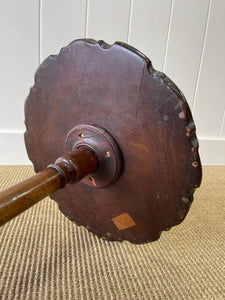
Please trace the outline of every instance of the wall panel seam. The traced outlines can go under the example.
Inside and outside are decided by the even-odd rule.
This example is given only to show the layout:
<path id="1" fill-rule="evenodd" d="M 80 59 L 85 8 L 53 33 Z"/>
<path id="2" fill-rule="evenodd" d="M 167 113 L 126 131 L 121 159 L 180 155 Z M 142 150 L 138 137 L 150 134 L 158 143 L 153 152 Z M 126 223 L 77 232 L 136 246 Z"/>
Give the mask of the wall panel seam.
<path id="1" fill-rule="evenodd" d="M 221 124 L 219 132 L 219 138 L 222 139 L 222 135 L 223 127 L 225 123 L 225 109 L 224 112 Z"/>
<path id="2" fill-rule="evenodd" d="M 127 40 L 128 45 L 130 41 L 131 24 L 132 19 L 133 7 L 133 0 L 130 0 L 130 6 L 128 24 L 128 29 Z"/>
<path id="3" fill-rule="evenodd" d="M 174 0 L 171 0 L 170 15 L 169 19 L 168 28 L 166 43 L 164 56 L 163 63 L 163 70 L 161 71 L 165 72 L 166 63 L 168 50 L 170 36 L 171 28 L 173 14 Z"/>
<path id="4" fill-rule="evenodd" d="M 197 94 L 199 83 L 202 67 L 204 55 L 206 43 L 208 30 L 210 16 L 212 0 L 209 0 L 208 10 L 206 23 L 204 37 L 202 48 L 200 61 L 198 71 L 196 83 L 195 88 L 194 97 L 193 97 L 192 112 L 194 112 L 196 105 L 197 98 Z"/>
<path id="5" fill-rule="evenodd" d="M 39 65 L 42 61 L 42 13 L 43 9 L 42 2 L 44 0 L 39 0 Z"/>
<path id="6" fill-rule="evenodd" d="M 89 0 L 86 0 L 86 9 L 85 24 L 85 32 L 84 33 L 86 39 L 88 35 L 88 25 L 89 11 Z"/>

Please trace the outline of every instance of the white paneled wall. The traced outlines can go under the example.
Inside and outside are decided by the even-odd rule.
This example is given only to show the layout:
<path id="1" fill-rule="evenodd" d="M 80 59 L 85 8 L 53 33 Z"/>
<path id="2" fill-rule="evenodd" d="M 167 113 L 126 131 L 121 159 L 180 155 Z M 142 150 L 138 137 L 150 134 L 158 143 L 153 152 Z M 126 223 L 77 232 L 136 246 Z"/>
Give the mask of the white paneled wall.
<path id="1" fill-rule="evenodd" d="M 201 66 L 196 94 L 196 99 L 193 111 L 200 136 L 206 139 L 211 138 L 213 139 L 222 138 L 222 126 L 224 114 L 225 102 L 225 0 L 217 0 L 211 2 L 210 13 L 208 23 L 206 28 L 207 32 L 204 48 L 204 54 L 202 58 Z"/>
<path id="2" fill-rule="evenodd" d="M 128 32 L 129 28 L 130 4 L 130 0 L 89 0 L 87 8 L 87 28 L 86 33 L 88 38 L 89 37 L 99 40 L 99 39 L 104 40 L 109 43 L 113 43 L 117 40 L 122 41 L 127 41 Z"/>
<path id="3" fill-rule="evenodd" d="M 82 0 L 40 0 L 40 62 L 42 62 L 45 58 L 51 54 L 57 54 L 62 47 L 70 43 L 73 39 L 77 38 L 84 37 L 86 33 L 86 21 L 87 5 L 86 1 Z"/>
<path id="4" fill-rule="evenodd" d="M 104 40 L 108 43 L 112 43 L 117 40 L 129 43 L 140 50 L 150 58 L 155 68 L 164 72 L 178 85 L 185 95 L 193 112 L 200 144 L 200 151 L 203 165 L 225 165 L 225 159 L 225 0 L 89 0 L 0 0 L 0 35 L 1 39 L 0 56 L 0 153 L 1 157 L 0 164 L 29 164 L 23 141 L 24 124 L 23 103 L 33 83 L 34 73 L 39 63 L 49 55 L 58 53 L 60 49 L 74 39 L 87 37 Z"/>
<path id="5" fill-rule="evenodd" d="M 174 0 L 173 6 L 170 30 L 168 41 L 168 46 L 166 55 L 164 72 L 175 81 L 188 100 L 191 109 L 193 105 L 196 85 L 204 41 L 209 7 L 209 0 Z"/>
<path id="6" fill-rule="evenodd" d="M 128 43 L 129 43 L 141 51 L 150 58 L 155 69 L 162 71 L 163 69 L 164 61 L 167 45 L 168 35 L 172 5 L 172 1 L 158 0 L 159 1 L 151 0 L 133 0 L 132 4 L 130 26 Z"/>
<path id="7" fill-rule="evenodd" d="M 28 93 L 30 87 L 33 83 L 33 74 L 39 63 L 39 4 L 38 0 L 29 1 L 31 0 L 7 0 L 9 1 L 0 0 L 0 108 L 0 132 L 10 131 L 13 132 L 24 131 L 23 120 L 24 120 L 23 111 L 24 100 Z"/>

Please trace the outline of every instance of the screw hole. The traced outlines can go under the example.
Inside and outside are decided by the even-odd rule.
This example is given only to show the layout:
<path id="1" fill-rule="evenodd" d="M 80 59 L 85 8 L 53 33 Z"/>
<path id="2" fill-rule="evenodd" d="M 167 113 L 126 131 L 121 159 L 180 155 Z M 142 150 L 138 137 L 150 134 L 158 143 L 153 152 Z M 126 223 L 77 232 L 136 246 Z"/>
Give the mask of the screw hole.
<path id="1" fill-rule="evenodd" d="M 198 162 L 196 161 L 192 163 L 193 168 L 194 167 L 198 167 Z"/>
<path id="2" fill-rule="evenodd" d="M 108 152 L 105 152 L 105 157 L 110 157 L 111 155 L 110 151 L 106 151 Z"/>
<path id="3" fill-rule="evenodd" d="M 83 139 L 84 138 L 84 134 L 83 133 L 79 133 L 79 137 Z"/>

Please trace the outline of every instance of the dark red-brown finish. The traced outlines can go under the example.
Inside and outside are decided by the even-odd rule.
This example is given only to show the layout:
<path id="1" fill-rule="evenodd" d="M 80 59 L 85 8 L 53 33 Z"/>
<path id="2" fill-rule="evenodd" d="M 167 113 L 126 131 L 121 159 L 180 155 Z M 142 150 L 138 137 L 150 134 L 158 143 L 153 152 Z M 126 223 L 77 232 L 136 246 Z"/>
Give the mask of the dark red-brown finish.
<path id="1" fill-rule="evenodd" d="M 64 185 L 68 184 L 72 184 L 76 183 L 81 180 L 87 175 L 94 172 L 98 169 L 98 159 L 95 153 L 90 148 L 86 146 L 87 147 L 81 147 L 78 149 L 68 149 L 72 151 L 60 157 L 56 160 L 54 165 L 50 165 L 47 167 L 51 167 L 53 168 L 57 167 L 64 178 Z"/>
<path id="2" fill-rule="evenodd" d="M 116 140 L 121 150 L 123 158 L 123 167 L 122 172 L 118 179 L 110 186 L 96 189 L 81 182 L 75 185 L 69 185 L 64 189 L 53 193 L 51 197 L 58 202 L 60 210 L 73 221 L 84 226 L 97 235 L 110 240 L 128 240 L 134 243 L 142 243 L 156 240 L 162 231 L 180 223 L 186 215 L 193 199 L 193 192 L 201 183 L 201 167 L 198 151 L 198 143 L 195 133 L 195 126 L 187 103 L 181 92 L 165 74 L 155 71 L 147 58 L 135 49 L 125 44 L 117 42 L 113 45 L 108 45 L 101 41 L 97 42 L 93 40 L 76 40 L 61 50 L 58 56 L 49 56 L 40 66 L 35 77 L 35 83 L 31 90 L 26 102 L 25 108 L 26 124 L 27 130 L 25 136 L 27 151 L 36 171 L 39 171 L 63 153 L 65 140 L 68 133 L 73 127 L 79 124 L 96 124 L 107 130 Z"/>
<path id="3" fill-rule="evenodd" d="M 82 180 L 82 182 L 92 187 L 96 187 L 96 188 L 108 186 L 114 183 L 118 177 L 121 171 L 122 159 L 120 150 L 112 136 L 104 129 L 100 127 L 86 124 L 84 125 L 79 125 L 74 127 L 68 134 L 65 141 L 64 151 L 66 152 L 81 148 L 82 147 L 87 147 L 93 151 L 98 159 L 98 166 L 97 170 L 93 173 L 91 173 Z"/>
<path id="4" fill-rule="evenodd" d="M 93 173 L 98 167 L 98 160 L 94 152 L 87 148 L 80 148 L 57 159 L 55 163 L 50 165 L 45 169 L 37 174 L 5 190 L 0 193 L 0 226 L 1 226 L 29 208 L 50 194 L 62 188 L 64 188 L 67 183 L 76 183 L 89 173 Z"/>
<path id="5" fill-rule="evenodd" d="M 5 190 L 0 193 L 0 226 L 1 226 L 29 208 L 42 199 L 57 190 L 61 188 L 61 180 L 60 176 L 57 171 L 49 168 L 50 169 L 45 169 L 37 174 Z"/>

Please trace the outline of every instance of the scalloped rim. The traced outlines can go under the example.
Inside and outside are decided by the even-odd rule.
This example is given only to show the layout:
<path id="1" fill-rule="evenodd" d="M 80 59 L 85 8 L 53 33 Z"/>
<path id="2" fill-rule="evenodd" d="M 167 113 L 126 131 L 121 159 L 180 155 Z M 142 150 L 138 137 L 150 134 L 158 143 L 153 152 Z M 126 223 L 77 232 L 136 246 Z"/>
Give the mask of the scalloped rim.
<path id="1" fill-rule="evenodd" d="M 200 177 L 199 181 L 189 192 L 188 198 L 190 202 L 189 208 L 185 212 L 181 217 L 180 221 L 168 228 L 161 231 L 156 234 L 155 238 L 147 241 L 138 243 L 130 241 L 128 241 L 134 244 L 146 243 L 156 241 L 160 236 L 162 232 L 170 229 L 170 228 L 179 224 L 183 221 L 188 212 L 192 202 L 195 189 L 201 185 L 202 175 L 202 170 L 201 163 L 198 151 L 199 146 L 198 141 L 196 134 L 196 130 L 191 111 L 185 97 L 181 91 L 176 85 L 165 73 L 158 71 L 153 68 L 151 60 L 145 55 L 134 47 L 130 45 L 123 42 L 117 41 L 112 44 L 108 44 L 102 40 L 97 40 L 89 38 L 84 39 L 78 39 L 74 40 L 64 47 L 60 49 L 59 53 L 56 55 L 50 55 L 41 63 L 39 67 L 35 73 L 34 80 L 34 85 L 30 88 L 30 93 L 38 81 L 38 73 L 40 69 L 44 67 L 47 60 L 54 60 L 61 55 L 64 50 L 69 49 L 71 45 L 75 43 L 80 41 L 92 45 L 97 45 L 106 51 L 110 49 L 115 46 L 119 46 L 133 53 L 143 59 L 146 63 L 146 67 L 149 72 L 153 77 L 157 79 L 169 89 L 171 89 L 175 94 L 177 98 L 180 107 L 184 113 L 188 128 L 192 129 L 191 130 L 189 140 L 193 149 L 194 147 L 195 159 L 198 164 L 197 167 L 200 172 Z M 106 239 L 113 241 L 122 242 L 121 240 L 114 240 L 106 237 L 100 234 L 93 232 L 81 224 L 79 224 L 74 221 L 71 221 L 74 223 L 85 228 L 90 232 L 105 240 Z M 26 136 L 28 133 L 28 127 L 25 120 L 26 130 L 24 136 L 26 145 Z M 25 101 L 25 107 L 29 98 L 29 94 Z M 32 160 L 28 152 L 28 156 L 32 162 Z"/>

